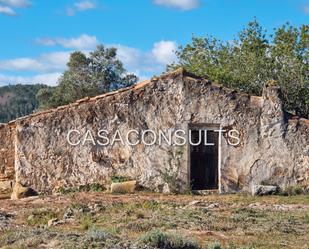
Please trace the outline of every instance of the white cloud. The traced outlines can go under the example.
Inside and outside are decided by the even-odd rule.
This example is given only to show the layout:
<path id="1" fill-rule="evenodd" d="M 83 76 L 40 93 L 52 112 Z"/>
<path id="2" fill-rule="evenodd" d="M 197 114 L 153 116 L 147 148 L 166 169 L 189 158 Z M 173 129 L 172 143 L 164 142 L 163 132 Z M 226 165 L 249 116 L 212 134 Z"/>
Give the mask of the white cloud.
<path id="1" fill-rule="evenodd" d="M 160 63 L 163 64 L 167 64 L 171 63 L 176 60 L 176 57 L 175 52 L 177 49 L 177 45 L 175 42 L 171 41 L 161 41 L 156 43 L 155 43 L 153 48 L 152 51 L 153 54 L 155 59 Z"/>
<path id="2" fill-rule="evenodd" d="M 176 9 L 186 10 L 190 10 L 199 7 L 201 3 L 200 4 L 200 0 L 153 0 L 155 4 L 160 5 L 167 7 L 178 8 Z"/>
<path id="3" fill-rule="evenodd" d="M 24 70 L 28 70 L 32 68 L 38 68 L 41 66 L 39 62 L 37 60 L 30 58 L 19 58 L 15 59 L 12 59 L 8 60 L 0 61 L 0 69 L 7 70 L 14 70 L 19 71 Z"/>
<path id="4" fill-rule="evenodd" d="M 19 8 L 23 8 L 31 6 L 31 3 L 29 1 L 25 0 L 0 0 L 0 4 L 2 4 L 8 6 Z"/>
<path id="5" fill-rule="evenodd" d="M 12 73 L 16 76 L 5 76 L 6 74 L 0 72 L 0 84 L 17 83 L 15 82 L 26 83 L 37 83 L 39 82 L 47 84 L 55 84 L 56 80 L 65 69 L 70 56 L 71 51 L 62 51 L 58 52 L 45 53 L 35 58 L 25 57 L 27 58 L 18 58 L 0 61 L 0 70 Z M 105 47 L 117 47 L 117 56 L 123 63 L 128 72 L 133 72 L 141 79 L 149 78 L 154 75 L 158 75 L 165 70 L 166 64 L 173 62 L 176 58 L 174 52 L 177 48 L 177 44 L 172 41 L 163 40 L 153 44 L 153 47 L 147 51 L 143 51 L 137 48 L 125 46 L 120 44 L 110 44 Z M 35 74 L 35 76 L 28 77 L 18 76 L 25 73 Z M 88 56 L 91 50 L 80 50 Z"/>
<path id="6" fill-rule="evenodd" d="M 55 46 L 57 44 L 55 40 L 56 39 L 46 38 L 38 38 L 37 40 L 36 38 L 36 43 L 46 46 Z"/>
<path id="7" fill-rule="evenodd" d="M 36 82 L 53 86 L 57 85 L 58 81 L 58 80 L 62 74 L 63 73 L 57 72 L 53 72 L 55 73 L 43 74 L 39 74 L 34 76 L 29 79 L 25 78 L 25 82 L 31 83 L 32 82 Z"/>
<path id="8" fill-rule="evenodd" d="M 17 84 L 33 84 L 40 83 L 49 85 L 54 86 L 56 85 L 61 74 L 60 72 L 53 72 L 55 73 L 43 74 L 39 74 L 32 76 L 12 76 L 1 74 L 0 75 L 0 85 Z"/>
<path id="9" fill-rule="evenodd" d="M 150 50 L 145 52 L 140 50 L 136 48 L 126 46 L 119 44 L 110 44 L 112 45 L 108 45 L 108 47 L 113 47 L 117 48 L 117 56 L 123 63 L 127 71 L 135 73 L 141 79 L 149 78 L 158 72 L 164 70 L 161 64 L 160 66 L 154 58 Z"/>
<path id="10" fill-rule="evenodd" d="M 305 15 L 309 15 L 309 5 L 306 5 L 302 7 L 302 10 Z"/>
<path id="11" fill-rule="evenodd" d="M 73 16 L 78 12 L 94 9 L 97 7 L 96 3 L 92 1 L 88 0 L 84 1 L 81 1 L 77 2 L 72 6 L 67 8 L 66 13 L 69 16 Z"/>
<path id="12" fill-rule="evenodd" d="M 15 11 L 10 7 L 6 6 L 0 6 L 0 14 L 2 14 L 10 16 L 15 16 L 17 15 Z"/>
<path id="13" fill-rule="evenodd" d="M 67 62 L 69 61 L 70 55 L 72 51 L 62 51 L 60 52 L 54 52 L 50 53 L 42 54 L 38 59 L 42 66 L 42 70 L 40 71 L 46 72 L 50 72 L 56 70 L 64 70 L 66 67 Z"/>
<path id="14" fill-rule="evenodd" d="M 14 8 L 25 8 L 31 6 L 31 3 L 27 0 L 0 0 L 0 14 L 8 15 L 9 16 L 17 16 L 17 14 Z"/>
<path id="15" fill-rule="evenodd" d="M 146 59 L 144 54 L 138 49 L 118 44 L 114 44 L 116 45 L 109 45 L 109 47 L 113 47 L 117 48 L 117 55 L 120 60 L 126 65 L 130 66 L 132 68 L 138 67 L 139 66 L 141 61 L 143 60 L 145 61 Z"/>
<path id="16" fill-rule="evenodd" d="M 53 38 L 48 38 L 36 39 L 37 43 L 48 46 L 52 46 L 59 45 L 65 48 L 76 49 L 93 49 L 98 43 L 98 39 L 94 36 L 90 36 L 86 34 L 83 34 L 78 37 L 69 39 L 63 38 L 59 38 L 51 39 Z"/>
<path id="17" fill-rule="evenodd" d="M 83 1 L 75 3 L 75 5 L 73 6 L 75 6 L 77 10 L 82 11 L 91 9 L 95 9 L 96 8 L 96 4 L 94 2 L 90 1 Z"/>
<path id="18" fill-rule="evenodd" d="M 70 52 L 51 52 L 53 53 L 49 53 L 43 54 L 37 58 L 20 58 L 5 60 L 0 61 L 0 70 L 13 71 L 24 71 L 45 72 L 52 72 L 56 70 L 61 70 L 65 69 L 67 61 L 68 61 L 70 56 Z"/>
<path id="19" fill-rule="evenodd" d="M 171 63 L 176 60 L 176 56 L 174 52 L 177 48 L 177 44 L 172 41 L 161 41 L 154 44 L 152 50 L 144 52 L 138 49 L 118 44 L 112 44 L 108 47 L 117 47 L 117 52 L 118 58 L 124 63 L 125 67 L 128 71 L 133 72 L 141 78 L 149 78 L 155 74 L 159 74 L 164 71 L 167 64 Z"/>

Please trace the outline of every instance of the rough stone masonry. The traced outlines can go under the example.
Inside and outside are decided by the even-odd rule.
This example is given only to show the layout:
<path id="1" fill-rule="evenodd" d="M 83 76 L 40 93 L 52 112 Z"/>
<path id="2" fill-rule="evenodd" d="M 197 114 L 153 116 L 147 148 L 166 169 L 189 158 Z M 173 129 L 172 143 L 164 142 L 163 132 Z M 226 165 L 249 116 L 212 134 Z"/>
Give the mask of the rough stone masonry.
<path id="1" fill-rule="evenodd" d="M 36 113 L 13 121 L 0 127 L 0 180 L 3 184 L 17 181 L 38 191 L 51 191 L 60 187 L 68 188 L 93 183 L 108 183 L 113 176 L 124 176 L 137 181 L 144 187 L 161 192 L 184 191 L 190 188 L 190 149 L 188 144 L 181 146 L 172 146 L 165 144 L 150 146 L 139 144 L 135 146 L 116 144 L 112 146 L 101 146 L 90 144 L 71 146 L 67 140 L 68 129 L 76 129 L 82 133 L 104 129 L 111 133 L 117 130 L 124 133 L 132 129 L 145 130 L 150 129 L 155 131 L 180 129 L 187 130 L 192 125 L 210 126 L 214 125 L 226 130 L 235 129 L 239 131 L 240 143 L 236 146 L 228 145 L 226 133 L 222 134 L 220 147 L 218 169 L 218 190 L 222 193 L 242 191 L 249 191 L 253 185 L 267 183 L 284 188 L 288 186 L 299 186 L 309 189 L 309 120 L 295 117 L 283 111 L 280 96 L 280 89 L 276 86 L 265 86 L 261 97 L 241 93 L 212 83 L 181 70 L 178 70 L 124 89 L 91 98 L 84 98 L 72 104 L 43 112 Z"/>

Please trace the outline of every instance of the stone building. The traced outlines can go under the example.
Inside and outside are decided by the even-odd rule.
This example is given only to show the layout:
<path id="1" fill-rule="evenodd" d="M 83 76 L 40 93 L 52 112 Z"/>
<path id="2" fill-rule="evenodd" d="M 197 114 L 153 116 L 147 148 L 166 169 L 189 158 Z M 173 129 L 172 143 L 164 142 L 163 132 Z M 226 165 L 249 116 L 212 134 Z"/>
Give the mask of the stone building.
<path id="1" fill-rule="evenodd" d="M 181 69 L 124 89 L 91 98 L 84 98 L 72 104 L 43 112 L 36 113 L 13 121 L 0 127 L 0 180 L 3 185 L 16 181 L 40 191 L 50 191 L 60 187 L 71 187 L 94 183 L 108 183 L 113 176 L 122 176 L 138 180 L 140 185 L 159 192 L 184 191 L 190 188 L 196 190 L 217 190 L 221 193 L 244 191 L 249 191 L 254 184 L 274 184 L 284 188 L 288 186 L 300 186 L 309 189 L 309 120 L 292 116 L 283 111 L 280 96 L 280 89 L 276 86 L 265 86 L 262 97 L 252 96 L 229 89 L 192 75 Z M 144 141 L 149 141 L 161 131 L 169 132 L 174 140 L 177 130 L 185 131 L 184 137 L 191 135 L 191 140 L 197 140 L 197 135 L 202 134 L 202 144 L 193 146 L 188 141 L 184 144 L 170 144 L 166 141 L 162 143 L 156 142 L 151 145 L 140 143 L 134 145 L 118 141 L 112 145 L 102 145 L 98 143 L 102 129 L 109 134 L 121 133 L 126 135 L 131 129 L 139 132 L 134 139 L 140 138 L 142 131 L 155 131 L 143 134 Z M 76 146 L 69 143 L 70 139 L 75 140 Z M 213 145 L 205 145 L 206 140 Z"/>

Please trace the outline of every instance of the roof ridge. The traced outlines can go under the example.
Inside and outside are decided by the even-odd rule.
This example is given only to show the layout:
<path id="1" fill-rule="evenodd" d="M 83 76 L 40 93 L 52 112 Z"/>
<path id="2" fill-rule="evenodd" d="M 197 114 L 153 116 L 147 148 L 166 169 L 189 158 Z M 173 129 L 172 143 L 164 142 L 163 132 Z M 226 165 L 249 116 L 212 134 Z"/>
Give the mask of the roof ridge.
<path id="1" fill-rule="evenodd" d="M 119 93 L 125 92 L 131 90 L 136 90 L 144 87 L 150 83 L 156 81 L 151 79 L 152 80 L 144 80 L 137 83 L 133 85 L 123 88 L 118 89 L 110 92 L 103 93 L 103 94 L 92 97 L 87 96 L 81 99 L 76 100 L 76 101 L 69 104 L 65 105 L 58 106 L 58 107 L 32 113 L 28 115 L 20 117 L 3 124 L 3 125 L 10 124 L 15 124 L 15 122 L 24 120 L 25 119 L 42 115 L 49 113 L 56 112 L 59 110 L 62 110 L 71 107 L 77 106 L 83 103 L 88 103 L 96 101 L 100 99 L 102 99 L 109 96 L 113 96 Z"/>
<path id="2" fill-rule="evenodd" d="M 139 82 L 133 85 L 123 88 L 118 89 L 113 91 L 104 93 L 93 97 L 88 96 L 77 100 L 76 101 L 66 105 L 58 106 L 58 107 L 36 112 L 22 117 L 20 117 L 3 124 L 1 125 L 14 125 L 17 121 L 21 121 L 29 118 L 39 116 L 72 107 L 79 106 L 80 104 L 94 102 L 101 99 L 121 93 L 129 91 L 136 90 L 143 88 L 153 82 L 156 82 L 160 80 L 164 80 L 170 78 L 175 78 L 179 76 L 191 78 L 197 80 L 204 80 L 211 84 L 212 86 L 231 91 L 235 91 L 239 94 L 249 97 L 251 102 L 257 103 L 257 104 L 261 105 L 260 101 L 262 101 L 262 96 L 257 96 L 237 91 L 237 90 L 226 87 L 220 84 L 217 84 L 194 74 L 187 71 L 181 67 L 173 71 L 167 72 L 162 74 L 158 77 L 154 76 L 150 79 L 146 79 Z M 309 120 L 305 118 L 301 118 L 301 119 Z"/>

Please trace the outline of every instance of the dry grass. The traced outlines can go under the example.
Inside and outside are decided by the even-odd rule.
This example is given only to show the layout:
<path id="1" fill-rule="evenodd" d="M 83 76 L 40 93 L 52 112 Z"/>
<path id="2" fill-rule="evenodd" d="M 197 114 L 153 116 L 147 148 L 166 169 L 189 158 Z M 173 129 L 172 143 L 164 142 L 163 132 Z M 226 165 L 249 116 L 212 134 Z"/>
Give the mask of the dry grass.
<path id="1" fill-rule="evenodd" d="M 253 197 L 245 195 L 212 195 L 208 196 L 174 195 L 165 195 L 145 193 L 130 195 L 115 195 L 89 192 L 91 193 L 76 193 L 59 196 L 44 196 L 16 201 L 2 200 L 0 204 L 1 211 L 16 214 L 0 237 L 0 244 L 9 248 L 16 248 L 20 245 L 27 246 L 24 248 L 34 248 L 51 243 L 53 248 L 112 248 L 144 248 L 147 243 L 147 239 L 141 240 L 155 229 L 156 233 L 165 238 L 165 234 L 173 234 L 171 242 L 165 242 L 180 245 L 187 243 L 183 238 L 189 238 L 196 242 L 200 248 L 309 248 L 308 236 L 309 230 L 309 197 L 304 195 L 287 197 L 278 196 Z M 68 208 L 74 210 L 74 217 L 62 224 L 47 228 L 47 219 L 56 217 L 60 220 Z M 36 234 L 35 240 L 29 241 L 32 234 Z M 200 201 L 194 205 L 187 205 L 193 201 Z M 147 248 L 155 248 L 149 244 Z M 183 248 L 179 246 L 170 248 Z"/>

